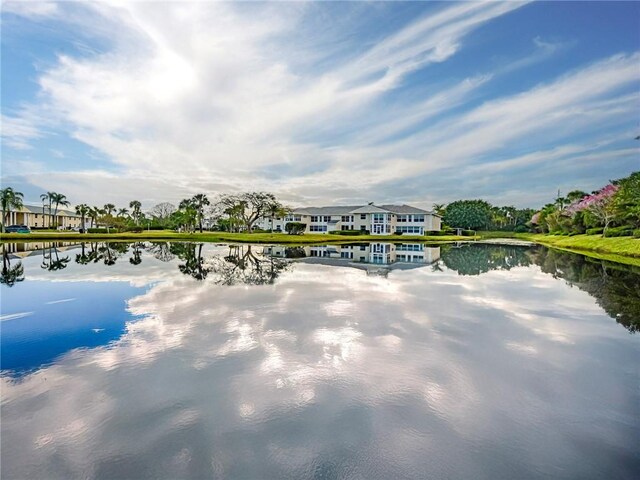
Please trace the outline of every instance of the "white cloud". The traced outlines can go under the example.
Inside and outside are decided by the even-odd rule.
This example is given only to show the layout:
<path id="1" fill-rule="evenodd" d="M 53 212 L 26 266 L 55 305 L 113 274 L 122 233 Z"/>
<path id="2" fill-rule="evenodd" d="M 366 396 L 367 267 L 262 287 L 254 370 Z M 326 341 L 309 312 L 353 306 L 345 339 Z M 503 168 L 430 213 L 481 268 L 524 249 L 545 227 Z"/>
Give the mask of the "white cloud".
<path id="1" fill-rule="evenodd" d="M 8 116 L 3 114 L 1 117 L 1 132 L 2 140 L 5 145 L 18 150 L 24 150 L 32 148 L 30 142 L 42 136 L 35 124 L 29 119 L 23 116 Z"/>
<path id="2" fill-rule="evenodd" d="M 461 111 L 495 77 L 545 59 L 563 46 L 540 38 L 532 39 L 537 51 L 492 72 L 477 72 L 446 85 L 422 85 L 388 103 L 389 96 L 398 92 L 409 74 L 449 59 L 463 47 L 466 35 L 478 27 L 523 5 L 515 2 L 457 3 L 440 7 L 363 47 L 345 34 L 345 22 L 308 22 L 320 7 L 313 4 L 285 4 L 247 5 L 206 2 L 155 5 L 153 11 L 137 1 L 112 4 L 83 4 L 80 13 L 69 7 L 70 28 L 94 31 L 113 42 L 110 51 L 77 57 L 65 55 L 39 77 L 47 118 L 53 118 L 76 139 L 105 154 L 115 165 L 114 172 L 96 171 L 89 159 L 83 171 L 25 175 L 26 181 L 44 189 L 54 184 L 75 201 L 123 203 L 135 195 L 148 206 L 163 199 L 175 200 L 198 191 L 215 193 L 243 188 L 270 189 L 292 204 L 397 199 L 397 190 L 387 185 L 455 166 L 476 166 L 493 155 L 500 159 L 503 148 L 521 143 L 530 156 L 553 147 L 550 142 L 562 143 L 572 135 L 611 122 L 628 121 L 638 105 L 637 95 L 623 92 L 639 80 L 637 54 L 612 57 L 530 90 L 493 100 L 471 110 Z M 425 206 L 448 199 L 420 197 L 413 202 Z M 541 136 L 545 141 L 527 142 L 530 135 Z"/>

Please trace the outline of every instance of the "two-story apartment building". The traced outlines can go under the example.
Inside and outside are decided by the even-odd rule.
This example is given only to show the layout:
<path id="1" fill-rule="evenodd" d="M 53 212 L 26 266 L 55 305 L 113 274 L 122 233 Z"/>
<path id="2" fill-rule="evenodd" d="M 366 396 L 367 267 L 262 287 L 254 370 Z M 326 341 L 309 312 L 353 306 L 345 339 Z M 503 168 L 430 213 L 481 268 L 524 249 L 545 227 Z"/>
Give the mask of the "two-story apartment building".
<path id="1" fill-rule="evenodd" d="M 68 210 L 60 209 L 56 212 L 52 209 L 51 213 L 46 206 L 43 215 L 43 210 L 42 206 L 37 206 L 25 205 L 20 209 L 7 212 L 7 225 L 25 225 L 31 228 L 49 228 L 50 225 L 55 224 L 62 228 L 69 229 L 80 228 L 81 222 L 81 217 L 74 212 Z"/>
<path id="2" fill-rule="evenodd" d="M 298 208 L 293 210 L 291 214 L 284 218 L 275 218 L 263 217 L 258 222 L 258 226 L 264 230 L 285 231 L 286 224 L 290 222 L 298 222 L 306 224 L 305 233 L 327 233 L 338 230 L 353 230 L 366 231 L 373 235 L 388 235 L 398 233 L 417 235 L 423 235 L 430 231 L 439 231 L 441 227 L 441 217 L 434 212 L 407 205 L 376 205 L 370 204 L 362 206 L 337 206 Z"/>

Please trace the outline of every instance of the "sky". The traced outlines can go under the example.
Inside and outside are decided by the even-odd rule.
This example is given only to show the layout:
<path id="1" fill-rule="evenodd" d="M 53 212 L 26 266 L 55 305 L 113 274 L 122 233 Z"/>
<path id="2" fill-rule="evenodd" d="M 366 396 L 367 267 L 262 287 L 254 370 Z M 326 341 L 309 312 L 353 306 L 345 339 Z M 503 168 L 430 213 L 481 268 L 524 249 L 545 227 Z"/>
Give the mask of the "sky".
<path id="1" fill-rule="evenodd" d="M 41 192 L 63 192 L 72 203 L 128 205 L 135 198 L 147 209 L 162 201 L 174 202 L 201 192 L 214 199 L 218 194 L 266 189 L 291 206 L 375 203 L 406 203 L 427 208 L 459 199 L 482 198 L 501 206 L 538 207 L 573 189 L 591 191 L 640 168 L 640 58 L 640 2 L 373 2 L 222 3 L 218 2 L 2 2 L 1 28 L 2 183 L 24 193 L 26 203 L 38 204 Z"/>

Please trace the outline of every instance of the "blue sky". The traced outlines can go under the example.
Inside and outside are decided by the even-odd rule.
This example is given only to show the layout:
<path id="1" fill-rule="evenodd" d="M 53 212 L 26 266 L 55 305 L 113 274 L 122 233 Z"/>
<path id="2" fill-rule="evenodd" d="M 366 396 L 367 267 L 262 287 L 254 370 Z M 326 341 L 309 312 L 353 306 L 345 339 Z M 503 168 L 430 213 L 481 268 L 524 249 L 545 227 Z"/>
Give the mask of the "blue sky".
<path id="1" fill-rule="evenodd" d="M 548 202 L 558 190 L 592 190 L 639 169 L 640 99 L 640 2 L 430 3 L 210 3 L 148 3 L 6 2 L 2 3 L 2 184 L 23 191 L 27 200 L 36 203 L 41 192 L 53 190 L 65 193 L 73 203 L 125 205 L 135 197 L 146 207 L 203 192 L 211 196 L 241 189 L 262 189 L 276 192 L 289 205 L 404 202 L 426 207 L 463 198 L 484 198 L 497 205 L 538 206 Z"/>

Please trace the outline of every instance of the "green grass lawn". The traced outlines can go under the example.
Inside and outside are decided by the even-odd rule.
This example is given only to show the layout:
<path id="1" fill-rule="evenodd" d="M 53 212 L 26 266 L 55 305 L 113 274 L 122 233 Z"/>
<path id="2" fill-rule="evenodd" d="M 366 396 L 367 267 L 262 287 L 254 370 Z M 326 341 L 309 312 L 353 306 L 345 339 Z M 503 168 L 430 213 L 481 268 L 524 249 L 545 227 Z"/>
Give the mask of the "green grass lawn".
<path id="1" fill-rule="evenodd" d="M 621 255 L 640 258 L 640 240 L 632 237 L 615 237 L 605 238 L 600 235 L 589 235 L 559 236 L 543 234 L 516 234 L 516 238 L 520 238 L 551 246 L 568 249 L 579 250 Z"/>
<path id="2" fill-rule="evenodd" d="M 371 241 L 417 242 L 447 242 L 465 240 L 469 240 L 471 237 L 445 236 L 388 235 L 360 235 L 350 236 L 323 234 L 290 235 L 279 233 L 239 233 L 217 232 L 191 233 L 179 233 L 167 230 L 165 231 L 145 231 L 140 233 L 82 234 L 75 232 L 33 232 L 29 234 L 0 234 L 0 241 L 31 241 L 54 240 L 62 241 L 79 240 L 131 240 L 138 241 L 169 240 L 215 242 L 263 243 L 274 244 L 315 244 L 328 243 L 332 244 Z"/>

